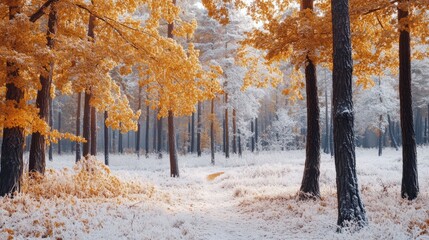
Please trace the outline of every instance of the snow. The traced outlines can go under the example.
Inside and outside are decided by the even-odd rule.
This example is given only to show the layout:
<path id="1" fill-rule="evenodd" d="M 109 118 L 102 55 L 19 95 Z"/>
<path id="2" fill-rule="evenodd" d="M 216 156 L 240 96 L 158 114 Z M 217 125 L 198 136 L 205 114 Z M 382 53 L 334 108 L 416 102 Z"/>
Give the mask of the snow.
<path id="1" fill-rule="evenodd" d="M 217 153 L 215 166 L 210 166 L 210 154 L 205 154 L 200 158 L 189 155 L 179 156 L 180 178 L 169 178 L 168 155 L 160 160 L 154 156 L 137 158 L 133 155 L 113 155 L 110 160 L 112 173 L 124 181 L 138 181 L 147 188 L 153 188 L 150 194 L 146 193 L 114 198 L 93 198 L 35 199 L 21 194 L 13 199 L 0 199 L 0 239 L 6 239 L 9 234 L 14 235 L 15 239 L 36 239 L 44 236 L 53 239 L 210 239 L 214 240 L 243 239 L 429 239 L 429 147 L 418 148 L 418 163 L 420 187 L 420 194 L 417 200 L 410 202 L 400 197 L 401 174 L 402 170 L 401 152 L 393 149 L 385 149 L 382 157 L 377 157 L 377 149 L 357 149 L 357 171 L 359 184 L 370 224 L 361 231 L 353 233 L 347 231 L 336 233 L 337 210 L 334 160 L 322 153 L 320 183 L 322 200 L 298 201 L 296 196 L 302 177 L 305 151 L 244 153 L 242 159 L 234 156 L 227 160 Z M 74 162 L 74 155 L 55 156 L 54 162 L 47 162 L 48 168 L 61 169 L 65 167 L 72 169 Z M 225 172 L 210 182 L 206 176 L 221 172 Z M 101 161 L 104 156 L 97 156 Z"/>

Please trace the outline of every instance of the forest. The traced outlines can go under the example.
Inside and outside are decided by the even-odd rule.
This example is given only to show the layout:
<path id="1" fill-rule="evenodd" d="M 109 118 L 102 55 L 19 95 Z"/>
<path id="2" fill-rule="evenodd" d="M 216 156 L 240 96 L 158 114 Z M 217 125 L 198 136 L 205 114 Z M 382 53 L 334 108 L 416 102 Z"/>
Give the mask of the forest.
<path id="1" fill-rule="evenodd" d="M 351 239 L 429 239 L 429 0 L 56 0 L 1 0 L 0 5 L 0 143 L 0 239 Z"/>

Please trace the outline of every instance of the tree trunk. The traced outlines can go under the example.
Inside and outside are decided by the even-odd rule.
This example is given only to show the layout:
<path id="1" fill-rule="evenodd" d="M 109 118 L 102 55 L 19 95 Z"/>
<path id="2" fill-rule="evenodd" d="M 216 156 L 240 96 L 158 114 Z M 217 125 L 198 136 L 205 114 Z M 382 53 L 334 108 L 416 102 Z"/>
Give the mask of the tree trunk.
<path id="1" fill-rule="evenodd" d="M 400 34 L 399 43 L 399 78 L 400 112 L 402 139 L 402 144 L 403 170 L 402 179 L 401 196 L 410 200 L 412 200 L 416 198 L 419 192 L 416 146 L 413 122 L 412 97 L 411 88 L 411 81 L 410 34 L 405 28 L 409 28 L 407 24 L 403 29 L 399 30 Z M 400 4 L 404 3 L 398 10 L 398 19 L 400 23 L 402 19 L 407 19 L 408 15 L 408 1 L 402 0 Z"/>
<path id="2" fill-rule="evenodd" d="M 387 115 L 388 119 L 388 122 L 389 134 L 391 141 L 392 147 L 394 147 L 398 152 L 398 144 L 397 144 L 394 132 L 394 124 L 392 124 L 391 119 L 389 114 Z"/>
<path id="3" fill-rule="evenodd" d="M 30 148 L 29 159 L 29 172 L 38 172 L 44 175 L 46 162 L 45 158 L 46 146 L 46 141 L 45 136 L 38 132 L 32 133 Z M 50 91 L 52 82 L 53 62 L 48 66 L 44 66 L 45 73 L 41 73 L 40 76 L 41 89 L 37 91 L 36 106 L 39 110 L 39 117 L 49 123 L 49 107 Z M 56 32 L 57 16 L 57 12 L 54 6 L 52 6 L 49 14 L 47 36 L 47 45 L 51 50 L 54 46 L 54 41 L 53 36 Z"/>
<path id="4" fill-rule="evenodd" d="M 120 129 L 118 132 L 118 153 L 123 154 L 123 135 Z M 121 124 L 120 125 L 121 127 Z"/>
<path id="5" fill-rule="evenodd" d="M 255 150 L 258 151 L 259 151 L 259 147 L 258 145 L 259 141 L 258 136 L 259 133 L 258 128 L 258 118 L 255 118 Z"/>
<path id="6" fill-rule="evenodd" d="M 229 158 L 229 124 L 228 107 L 228 95 L 229 94 L 225 93 L 225 98 L 224 98 L 226 106 L 225 107 L 225 123 L 224 128 L 225 126 L 225 157 L 228 158 Z"/>
<path id="7" fill-rule="evenodd" d="M 89 104 L 91 96 L 88 92 L 85 92 L 84 99 L 84 105 L 83 124 L 83 139 L 84 137 L 86 141 L 87 142 L 83 143 L 83 156 L 86 157 L 90 152 L 90 140 L 91 142 L 90 135 L 91 124 L 90 119 L 90 106 Z"/>
<path id="8" fill-rule="evenodd" d="M 241 136 L 240 129 L 238 129 L 238 140 L 237 138 L 238 142 L 238 152 L 240 158 L 242 155 L 242 149 L 241 140 Z"/>
<path id="9" fill-rule="evenodd" d="M 215 119 L 214 110 L 214 97 L 211 101 L 211 113 L 210 118 L 211 116 L 210 131 L 210 137 L 211 143 L 210 141 L 211 157 L 211 164 L 214 165 L 215 163 L 215 148 L 214 123 L 214 117 Z"/>
<path id="10" fill-rule="evenodd" d="M 255 141 L 254 126 L 254 122 L 255 121 L 251 120 L 251 134 L 252 132 L 251 139 L 251 151 L 254 152 L 255 148 Z"/>
<path id="11" fill-rule="evenodd" d="M 199 158 L 201 155 L 201 122 L 201 102 L 198 102 L 197 109 L 197 154 Z"/>
<path id="12" fill-rule="evenodd" d="M 138 127 L 136 135 L 136 142 L 135 147 L 137 156 L 140 157 L 140 145 L 141 127 L 141 122 L 140 124 L 141 117 L 139 117 L 138 122 Z M 141 96 L 142 88 L 143 87 L 139 86 L 138 106 L 138 110 L 141 110 Z"/>
<path id="13" fill-rule="evenodd" d="M 169 145 L 170 165 L 170 176 L 173 177 L 179 177 L 178 161 L 177 156 L 175 139 L 174 128 L 174 118 L 173 113 L 170 109 L 168 112 L 168 137 Z"/>
<path id="14" fill-rule="evenodd" d="M 150 125 L 149 126 L 150 117 L 149 119 L 150 114 L 149 116 L 150 110 L 149 105 L 147 105 L 146 108 L 147 113 L 146 116 L 146 124 L 145 141 L 145 155 L 147 159 L 149 156 L 149 133 L 150 127 L 149 129 Z"/>
<path id="15" fill-rule="evenodd" d="M 50 129 L 53 129 L 53 100 L 50 96 L 49 101 L 49 125 Z M 53 161 L 53 145 L 51 142 L 49 145 L 48 156 L 50 161 Z"/>
<path id="16" fill-rule="evenodd" d="M 109 165 L 109 131 L 107 126 L 106 123 L 108 117 L 108 113 L 106 110 L 104 113 L 104 146 L 105 164 L 105 165 Z"/>
<path id="17" fill-rule="evenodd" d="M 23 128 L 15 127 L 9 128 L 7 127 L 3 129 L 3 136 L 1 157 L 0 180 L 0 196 L 4 196 L 8 194 L 12 194 L 16 191 L 20 192 L 21 181 L 23 170 L 23 159 L 24 137 Z M 19 69 L 14 62 L 9 62 L 8 60 L 6 68 L 6 100 L 14 101 L 14 107 L 19 109 L 19 104 L 23 99 L 24 95 L 23 91 L 13 84 L 16 78 L 19 78 Z M 20 6 L 10 6 L 11 4 L 9 6 L 9 20 L 14 19 L 16 14 L 20 12 Z"/>
<path id="18" fill-rule="evenodd" d="M 331 5 L 333 36 L 333 108 L 335 165 L 336 169 L 337 194 L 338 202 L 338 223 L 339 231 L 349 223 L 355 223 L 357 228 L 362 227 L 367 224 L 366 212 L 360 196 L 356 173 L 354 126 L 354 120 L 352 96 L 352 76 L 353 68 L 350 27 L 349 10 L 349 0 L 332 0 Z"/>
<path id="19" fill-rule="evenodd" d="M 425 118 L 424 133 L 424 144 L 427 144 L 428 142 L 428 118 Z"/>
<path id="20" fill-rule="evenodd" d="M 159 118 L 157 121 L 157 148 L 158 158 L 161 159 L 162 157 L 162 118 Z"/>
<path id="21" fill-rule="evenodd" d="M 90 140 L 91 146 L 91 155 L 96 156 L 97 152 L 97 124 L 96 115 L 96 111 L 95 107 L 91 107 L 90 112 L 91 110 L 91 142 Z"/>
<path id="22" fill-rule="evenodd" d="M 191 118 L 191 131 L 190 135 L 191 133 L 190 142 L 190 152 L 192 153 L 194 152 L 195 138 L 195 114 L 193 111 Z"/>
<path id="23" fill-rule="evenodd" d="M 306 89 L 307 103 L 307 125 L 306 148 L 306 155 L 304 171 L 300 189 L 299 199 L 315 199 L 320 198 L 319 180 L 320 170 L 320 122 L 319 124 L 320 114 L 318 96 L 317 80 L 316 71 L 316 67 L 307 55 L 307 60 L 305 68 Z M 313 0 L 302 0 L 302 9 L 313 9 Z"/>
<path id="24" fill-rule="evenodd" d="M 62 120 L 61 115 L 61 111 L 58 111 L 58 131 L 61 132 L 61 122 Z M 61 150 L 62 152 L 61 145 L 61 139 L 59 139 L 58 142 L 58 155 L 61 155 Z"/>
<path id="25" fill-rule="evenodd" d="M 186 152 L 190 153 L 191 151 L 191 116 L 189 116 L 188 121 L 188 138 L 185 144 L 186 147 L 187 145 L 187 150 L 183 150 Z"/>
<path id="26" fill-rule="evenodd" d="M 237 132 L 236 121 L 236 112 L 235 107 L 232 112 L 233 116 L 232 122 L 233 126 L 233 142 L 232 140 L 233 153 L 236 154 L 237 152 L 237 147 L 236 136 Z"/>
<path id="27" fill-rule="evenodd" d="M 330 134 L 329 125 L 330 121 L 328 111 L 328 89 L 326 81 L 326 77 L 325 80 L 325 84 L 326 82 L 325 91 L 325 144 L 324 153 L 329 154 L 330 154 Z"/>
<path id="28" fill-rule="evenodd" d="M 114 154 L 117 148 L 116 143 L 116 131 L 114 130 L 112 130 L 112 151 Z"/>
<path id="29" fill-rule="evenodd" d="M 81 119 L 81 92 L 78 93 L 77 109 L 76 126 L 76 136 L 80 137 Z M 75 158 L 76 164 L 81 158 L 81 144 L 80 142 L 76 142 L 76 160 Z"/>
<path id="30" fill-rule="evenodd" d="M 383 142 L 383 136 L 382 123 L 383 119 L 381 114 L 379 117 L 379 128 L 378 145 L 378 156 L 382 156 Z"/>
<path id="31" fill-rule="evenodd" d="M 416 143 L 417 145 L 421 145 L 422 143 L 422 137 L 423 139 L 422 132 L 422 123 L 421 118 L 422 120 L 421 108 L 417 107 L 415 117 L 415 127 L 416 139 Z"/>
<path id="32" fill-rule="evenodd" d="M 331 159 L 334 155 L 334 145 L 333 128 L 333 113 L 331 112 L 330 127 L 330 136 L 329 140 Z M 332 104 L 331 106 L 331 110 L 332 110 Z"/>
<path id="33" fill-rule="evenodd" d="M 153 126 L 154 124 L 153 129 L 153 152 L 157 153 L 157 130 L 158 126 L 157 125 L 158 121 L 157 116 L 157 114 L 154 110 L 154 119 Z"/>

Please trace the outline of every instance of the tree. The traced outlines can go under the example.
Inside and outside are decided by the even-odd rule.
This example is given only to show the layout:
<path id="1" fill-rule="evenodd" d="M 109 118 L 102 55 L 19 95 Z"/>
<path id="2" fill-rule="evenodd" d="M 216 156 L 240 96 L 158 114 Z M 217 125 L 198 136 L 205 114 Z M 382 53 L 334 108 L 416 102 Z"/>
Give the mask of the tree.
<path id="1" fill-rule="evenodd" d="M 401 196 L 410 200 L 412 200 L 416 198 L 419 192 L 419 186 L 418 181 L 416 147 L 415 136 L 413 122 L 412 100 L 411 89 L 411 60 L 410 37 L 409 29 L 406 20 L 409 14 L 408 9 L 408 1 L 404 0 L 399 2 L 398 11 L 398 20 L 400 25 L 399 32 L 400 33 L 399 40 L 399 83 L 400 105 L 400 112 L 403 148 L 402 146 L 403 167 L 401 191 Z"/>
<path id="2" fill-rule="evenodd" d="M 332 0 L 331 5 L 333 36 L 333 103 L 334 141 L 335 161 L 338 203 L 338 219 L 337 223 L 340 228 L 344 227 L 349 222 L 356 223 L 358 228 L 367 224 L 367 220 L 364 206 L 361 200 L 357 180 L 355 165 L 354 124 L 354 120 L 352 96 L 352 79 L 353 69 L 349 11 L 349 0 Z"/>
<path id="3" fill-rule="evenodd" d="M 38 132 L 32 134 L 29 158 L 29 172 L 38 172 L 44 175 L 46 162 L 45 163 L 46 141 L 45 136 Z M 39 110 L 39 117 L 47 122 L 48 121 L 50 104 L 49 105 L 50 97 L 50 93 L 52 81 L 52 71 L 53 63 L 51 62 L 49 66 L 45 66 L 45 72 L 40 75 L 40 79 L 41 89 L 37 92 L 36 106 Z M 57 17 L 57 12 L 54 6 L 52 4 L 49 14 L 47 36 L 46 35 L 48 48 L 52 49 L 54 46 L 54 41 L 53 37 L 56 33 Z"/>

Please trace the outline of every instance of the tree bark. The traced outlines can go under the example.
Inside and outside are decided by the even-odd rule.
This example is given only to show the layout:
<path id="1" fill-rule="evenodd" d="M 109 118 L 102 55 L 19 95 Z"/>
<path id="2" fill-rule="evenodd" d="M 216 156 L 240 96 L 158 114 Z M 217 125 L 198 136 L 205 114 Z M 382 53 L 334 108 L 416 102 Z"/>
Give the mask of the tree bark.
<path id="1" fill-rule="evenodd" d="M 108 125 L 107 127 L 106 122 L 108 117 L 108 113 L 106 110 L 104 113 L 104 147 L 105 165 L 109 165 L 109 134 Z"/>
<path id="2" fill-rule="evenodd" d="M 211 113 L 210 118 L 211 116 L 210 131 L 210 139 L 211 159 L 211 164 L 214 165 L 215 163 L 215 148 L 214 123 L 214 116 L 215 118 L 214 111 L 214 97 L 211 101 Z"/>
<path id="3" fill-rule="evenodd" d="M 145 155 L 147 159 L 149 156 L 149 133 L 150 127 L 149 123 L 150 119 L 149 117 L 150 109 L 148 104 L 146 107 L 147 114 L 146 115 L 146 124 L 145 141 Z"/>
<path id="4" fill-rule="evenodd" d="M 7 127 L 3 129 L 3 136 L 1 157 L 0 180 L 0 196 L 4 196 L 8 194 L 12 194 L 16 191 L 20 192 L 21 181 L 23 170 L 23 158 L 24 136 L 23 128 L 17 127 Z M 19 76 L 19 69 L 14 62 L 7 61 L 6 70 L 6 101 L 14 101 L 14 108 L 19 108 L 18 104 L 23 100 L 24 94 L 22 90 L 13 84 Z M 20 13 L 21 8 L 18 4 L 14 6 L 9 6 L 9 20 L 13 20 L 16 14 Z"/>
<path id="5" fill-rule="evenodd" d="M 238 140 L 237 138 L 238 142 L 238 152 L 240 158 L 242 155 L 242 149 L 241 140 L 241 136 L 240 129 L 238 129 Z"/>
<path id="6" fill-rule="evenodd" d="M 389 114 L 387 116 L 388 118 L 388 122 L 389 134 L 391 141 L 392 147 L 394 147 L 398 152 L 398 144 L 397 144 L 394 132 L 394 123 L 393 125 Z"/>
<path id="7" fill-rule="evenodd" d="M 259 129 L 258 124 L 258 118 L 255 118 L 255 150 L 258 151 L 259 151 L 259 145 L 258 147 L 259 139 L 258 140 L 259 135 L 258 137 L 259 132 L 258 127 Z"/>
<path id="8" fill-rule="evenodd" d="M 228 107 L 228 95 L 229 94 L 225 93 L 225 99 L 224 97 L 225 103 L 225 123 L 224 127 L 225 133 L 225 157 L 228 158 L 229 158 L 230 154 L 229 145 L 229 124 Z"/>
<path id="9" fill-rule="evenodd" d="M 320 198 L 319 180 L 320 170 L 320 122 L 319 124 L 320 114 L 318 96 L 317 80 L 316 71 L 316 67 L 311 60 L 307 56 L 307 61 L 305 69 L 307 105 L 307 126 L 306 149 L 306 155 L 304 171 L 300 189 L 299 198 L 302 199 L 315 199 Z M 302 0 L 304 10 L 308 8 L 313 9 L 313 0 Z"/>
<path id="10" fill-rule="evenodd" d="M 232 140 L 233 153 L 236 154 L 237 152 L 237 147 L 236 136 L 237 132 L 236 121 L 236 112 L 235 107 L 232 112 L 233 120 L 232 118 L 233 130 L 233 142 Z"/>
<path id="11" fill-rule="evenodd" d="M 190 135 L 191 133 L 190 142 L 190 152 L 192 153 L 194 152 L 195 140 L 195 114 L 193 111 L 191 118 L 191 131 Z"/>
<path id="12" fill-rule="evenodd" d="M 325 87 L 325 146 L 324 153 L 329 154 L 330 154 L 330 134 L 329 125 L 330 121 L 328 111 L 328 89 L 327 84 L 325 79 L 326 86 Z M 326 78 L 326 75 L 325 76 Z"/>
<path id="13" fill-rule="evenodd" d="M 252 118 L 251 123 L 251 134 L 252 132 L 251 139 L 251 151 L 254 152 L 255 148 L 255 141 L 254 126 L 254 122 Z"/>
<path id="14" fill-rule="evenodd" d="M 379 117 L 379 128 L 378 145 L 378 156 L 382 156 L 383 144 L 383 136 L 382 123 L 383 119 L 381 114 Z"/>
<path id="15" fill-rule="evenodd" d="M 49 101 L 49 125 L 50 129 L 53 129 L 54 122 L 53 119 L 53 100 L 50 96 Z M 49 160 L 52 161 L 53 161 L 53 146 L 52 142 L 49 146 L 49 152 L 48 150 Z"/>
<path id="16" fill-rule="evenodd" d="M 61 115 L 61 111 L 58 111 L 58 131 L 61 132 L 61 123 L 62 119 Z M 58 142 L 58 155 L 61 155 L 62 151 L 61 146 L 61 139 L 59 139 Z"/>
<path id="17" fill-rule="evenodd" d="M 96 156 L 97 154 L 97 124 L 96 115 L 96 111 L 95 107 L 91 107 L 91 142 L 91 155 Z"/>
<path id="18" fill-rule="evenodd" d="M 118 130 L 118 153 L 123 154 L 123 135 L 121 131 L 122 130 Z M 121 124 L 120 125 L 121 127 Z"/>
<path id="19" fill-rule="evenodd" d="M 162 118 L 159 118 L 157 121 L 157 149 L 158 157 L 160 160 L 163 156 L 162 155 Z"/>
<path id="20" fill-rule="evenodd" d="M 81 92 L 78 93 L 77 109 L 76 126 L 76 136 L 80 137 L 81 119 Z M 75 158 L 76 164 L 81 158 L 81 144 L 80 142 L 76 142 L 76 160 Z"/>
<path id="21" fill-rule="evenodd" d="M 352 75 L 353 69 L 349 12 L 349 0 L 332 0 L 331 5 L 333 36 L 333 103 L 334 143 L 338 208 L 338 220 L 339 232 L 347 224 L 351 222 L 356 224 L 357 229 L 367 224 L 367 220 L 363 202 L 361 200 L 357 178 L 356 171 L 354 127 L 354 117 L 352 97 Z"/>
<path id="22" fill-rule="evenodd" d="M 400 113 L 402 137 L 402 148 L 403 166 L 401 196 L 410 200 L 412 200 L 416 198 L 419 192 L 416 145 L 413 121 L 412 99 L 411 86 L 411 63 L 410 34 L 407 29 L 409 25 L 407 25 L 400 29 L 399 46 L 399 84 L 400 106 Z M 399 22 L 404 19 L 408 19 L 408 1 L 403 0 L 398 4 L 404 4 L 398 8 L 398 18 Z"/>
<path id="23" fill-rule="evenodd" d="M 201 122 L 201 102 L 198 102 L 197 109 L 197 154 L 199 158 L 201 155 Z"/>
<path id="24" fill-rule="evenodd" d="M 158 120 L 157 117 L 157 113 L 154 111 L 153 131 L 153 152 L 157 153 L 157 128 L 158 128 L 157 124 Z"/>
<path id="25" fill-rule="evenodd" d="M 44 175 L 46 163 L 45 155 L 46 151 L 46 140 L 44 134 L 43 136 L 40 132 L 32 133 L 30 148 L 29 159 L 29 172 L 38 172 Z M 41 88 L 37 93 L 36 103 L 36 107 L 39 108 L 39 117 L 49 123 L 49 107 L 50 92 L 52 81 L 53 63 L 50 63 L 50 66 L 45 66 L 44 69 L 46 72 L 40 74 L 40 78 Z M 57 18 L 57 12 L 54 6 L 52 6 L 50 11 L 48 20 L 47 41 L 47 47 L 51 49 L 54 47 L 54 41 L 53 36 L 56 32 Z"/>
<path id="26" fill-rule="evenodd" d="M 140 115 L 137 123 L 138 127 L 137 125 L 136 141 L 135 145 L 136 153 L 139 159 L 140 155 L 140 146 L 141 128 L 141 117 Z M 142 111 L 141 110 L 141 96 L 142 88 L 143 87 L 139 86 L 138 97 L 138 110 Z"/>
<path id="27" fill-rule="evenodd" d="M 179 177 L 178 161 L 177 157 L 176 146 L 174 130 L 174 118 L 173 113 L 170 109 L 168 112 L 168 134 L 170 162 L 170 176 L 173 177 Z"/>
<path id="28" fill-rule="evenodd" d="M 87 92 L 85 92 L 84 99 L 84 105 L 83 124 L 83 138 L 85 138 L 86 142 L 83 143 L 83 156 L 86 157 L 89 155 L 90 151 L 90 143 L 91 141 L 90 136 L 91 130 L 90 132 L 91 127 L 90 116 L 90 104 L 89 106 L 91 96 L 92 95 Z"/>

